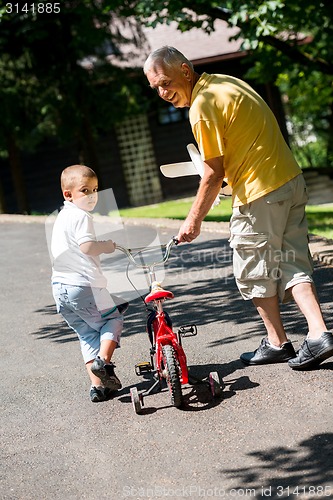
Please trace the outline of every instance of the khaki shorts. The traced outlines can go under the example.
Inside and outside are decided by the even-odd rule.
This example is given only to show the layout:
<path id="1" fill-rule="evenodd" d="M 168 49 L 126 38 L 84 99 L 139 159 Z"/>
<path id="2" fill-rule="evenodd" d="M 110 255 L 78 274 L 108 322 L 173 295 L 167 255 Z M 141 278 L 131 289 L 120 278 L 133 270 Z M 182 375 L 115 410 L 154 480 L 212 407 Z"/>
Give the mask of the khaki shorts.
<path id="1" fill-rule="evenodd" d="M 233 250 L 233 270 L 237 285 L 242 296 L 246 300 L 270 297 L 278 294 L 281 301 L 286 302 L 291 299 L 291 288 L 295 285 L 302 282 L 312 282 L 313 264 L 308 245 L 308 228 L 305 212 L 305 208 L 308 198 L 303 175 L 299 175 L 281 187 L 265 196 L 249 204 L 233 208 L 233 212 L 230 222 L 230 245 Z"/>

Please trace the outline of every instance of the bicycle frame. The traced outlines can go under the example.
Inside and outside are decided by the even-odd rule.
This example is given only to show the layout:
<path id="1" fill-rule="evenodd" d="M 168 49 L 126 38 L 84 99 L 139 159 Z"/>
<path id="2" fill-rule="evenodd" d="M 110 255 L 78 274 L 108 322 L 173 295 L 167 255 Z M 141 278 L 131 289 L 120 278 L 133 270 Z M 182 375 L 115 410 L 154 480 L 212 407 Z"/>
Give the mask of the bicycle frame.
<path id="1" fill-rule="evenodd" d="M 158 310 L 153 321 L 153 330 L 154 334 L 152 347 L 155 351 L 156 355 L 156 367 L 157 371 L 161 370 L 163 358 L 162 351 L 162 345 L 171 345 L 175 351 L 180 370 L 180 383 L 183 385 L 188 383 L 188 372 L 186 356 L 177 336 L 170 326 L 166 322 L 165 312 L 161 309 L 159 312 Z"/>
<path id="2" fill-rule="evenodd" d="M 154 309 L 148 318 L 147 329 L 152 346 L 151 354 L 156 356 L 154 366 L 161 379 L 164 371 L 162 347 L 165 345 L 171 345 L 175 352 L 180 372 L 180 382 L 183 385 L 188 383 L 188 372 L 186 356 L 181 344 L 180 334 L 179 336 L 173 331 L 170 319 L 166 315 L 163 309 L 163 302 L 168 298 L 173 298 L 174 294 L 168 290 L 164 290 L 159 283 L 156 282 L 155 267 L 164 263 L 169 259 L 172 246 L 178 243 L 176 239 L 172 238 L 165 247 L 165 251 L 161 260 L 150 264 L 139 264 L 135 259 L 133 252 L 141 253 L 144 249 L 128 249 L 116 244 L 116 248 L 124 253 L 129 259 L 135 267 L 148 271 L 150 279 L 150 292 L 144 299 L 146 304 L 153 302 Z"/>

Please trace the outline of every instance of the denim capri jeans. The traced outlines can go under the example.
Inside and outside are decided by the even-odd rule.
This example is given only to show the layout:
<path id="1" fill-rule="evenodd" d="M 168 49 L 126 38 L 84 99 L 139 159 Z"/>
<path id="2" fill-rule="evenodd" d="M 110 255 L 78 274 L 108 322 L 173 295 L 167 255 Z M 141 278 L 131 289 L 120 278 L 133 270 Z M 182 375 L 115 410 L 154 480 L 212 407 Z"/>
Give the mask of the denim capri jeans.
<path id="1" fill-rule="evenodd" d="M 277 294 L 282 302 L 291 301 L 291 288 L 298 283 L 312 282 L 313 264 L 308 245 L 308 229 L 305 211 L 305 207 L 308 198 L 304 179 L 302 173 L 283 186 L 251 203 L 233 208 L 233 212 L 230 222 L 230 245 L 233 250 L 233 271 L 239 291 L 244 299 L 262 298 L 271 297 Z"/>
<path id="2" fill-rule="evenodd" d="M 94 360 L 99 353 L 101 340 L 113 340 L 119 344 L 123 325 L 123 317 L 115 306 L 104 312 L 97 308 L 96 303 L 100 303 L 105 302 L 105 294 L 109 292 L 104 288 L 93 288 L 86 286 L 77 286 L 58 283 L 52 283 L 52 289 L 58 313 L 60 313 L 67 323 L 69 327 L 75 331 L 79 338 L 82 355 L 85 363 Z"/>

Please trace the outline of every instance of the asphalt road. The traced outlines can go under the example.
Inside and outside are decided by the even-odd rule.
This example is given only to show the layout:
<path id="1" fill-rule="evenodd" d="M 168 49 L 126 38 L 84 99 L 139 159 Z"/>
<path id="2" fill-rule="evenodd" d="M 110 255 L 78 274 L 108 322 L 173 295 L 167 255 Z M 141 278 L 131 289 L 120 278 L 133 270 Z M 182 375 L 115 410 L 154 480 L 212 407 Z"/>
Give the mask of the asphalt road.
<path id="1" fill-rule="evenodd" d="M 328 360 L 317 370 L 309 372 L 293 372 L 286 364 L 245 368 L 239 360 L 240 353 L 257 348 L 264 332 L 252 304 L 241 301 L 232 278 L 227 234 L 203 233 L 195 243 L 176 247 L 165 273 L 164 285 L 175 293 L 175 299 L 166 304 L 175 326 L 195 322 L 198 328 L 198 336 L 183 340 L 191 373 L 203 378 L 216 369 L 226 384 L 222 398 L 214 400 L 205 385 L 184 388 L 185 406 L 180 410 L 171 406 L 168 391 L 146 397 L 143 415 L 135 414 L 129 396 L 130 386 L 147 387 L 148 381 L 137 377 L 134 370 L 135 363 L 148 359 L 149 347 L 144 324 L 145 314 L 142 302 L 133 296 L 126 318 L 121 348 L 116 351 L 115 362 L 124 387 L 114 399 L 104 403 L 92 404 L 89 399 L 89 384 L 76 338 L 56 313 L 50 287 L 50 266 L 43 223 L 5 222 L 0 224 L 1 294 L 1 338 L 0 365 L 2 373 L 0 431 L 1 455 L 0 498 L 4 500 L 80 499 L 203 498 L 333 498 L 333 421 L 332 400 L 333 360 Z M 333 268 L 318 265 L 314 274 L 328 327 L 333 328 L 332 303 Z M 283 306 L 283 316 L 287 331 L 296 348 L 306 333 L 306 326 L 295 305 Z M 127 226 L 123 242 L 138 246 L 155 239 L 151 228 Z M 176 230 L 159 228 L 159 239 L 165 243 Z M 117 263 L 117 271 L 125 282 L 124 265 Z M 104 265 L 109 269 L 113 262 L 107 259 Z"/>

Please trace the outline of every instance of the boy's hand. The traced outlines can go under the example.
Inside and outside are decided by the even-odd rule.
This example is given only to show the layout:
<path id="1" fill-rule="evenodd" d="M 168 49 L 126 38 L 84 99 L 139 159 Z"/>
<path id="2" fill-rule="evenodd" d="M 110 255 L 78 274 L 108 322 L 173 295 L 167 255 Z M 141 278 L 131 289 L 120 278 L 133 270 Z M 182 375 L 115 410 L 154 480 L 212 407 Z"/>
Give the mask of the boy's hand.
<path id="1" fill-rule="evenodd" d="M 106 250 L 102 253 L 113 253 L 115 251 L 116 247 L 115 243 L 111 240 L 103 241 L 104 245 L 105 243 Z"/>
<path id="2" fill-rule="evenodd" d="M 111 240 L 108 240 L 104 241 L 92 241 L 86 242 L 80 245 L 80 250 L 85 254 L 91 256 L 97 256 L 103 253 L 112 253 L 114 252 L 116 247 L 114 242 Z"/>

